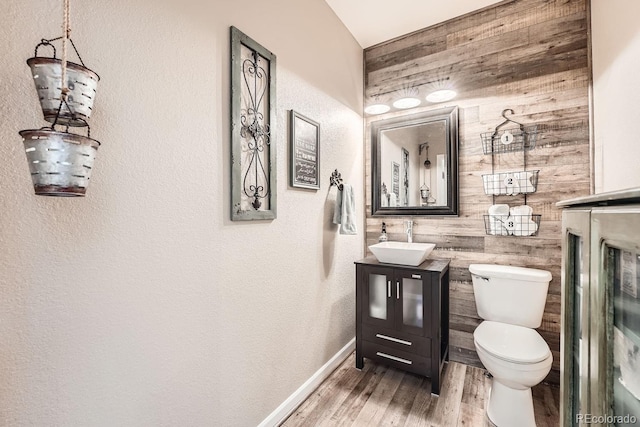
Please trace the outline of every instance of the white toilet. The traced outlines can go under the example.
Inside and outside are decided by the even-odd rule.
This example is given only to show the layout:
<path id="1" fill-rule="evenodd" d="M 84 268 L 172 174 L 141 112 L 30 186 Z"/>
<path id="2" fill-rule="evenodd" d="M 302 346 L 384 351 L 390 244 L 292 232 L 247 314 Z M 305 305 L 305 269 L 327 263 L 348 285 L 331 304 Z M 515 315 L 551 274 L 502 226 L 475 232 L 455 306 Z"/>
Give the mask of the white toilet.
<path id="1" fill-rule="evenodd" d="M 552 276 L 548 271 L 528 268 L 483 264 L 473 264 L 468 267 L 472 277 L 473 286 L 478 315 L 485 320 L 474 330 L 474 343 L 479 357 L 486 369 L 494 376 L 487 409 L 487 414 L 491 422 L 500 427 L 536 427 L 535 422 L 531 387 L 541 382 L 551 370 L 553 358 L 548 345 L 535 329 L 541 325 L 549 283 Z"/>

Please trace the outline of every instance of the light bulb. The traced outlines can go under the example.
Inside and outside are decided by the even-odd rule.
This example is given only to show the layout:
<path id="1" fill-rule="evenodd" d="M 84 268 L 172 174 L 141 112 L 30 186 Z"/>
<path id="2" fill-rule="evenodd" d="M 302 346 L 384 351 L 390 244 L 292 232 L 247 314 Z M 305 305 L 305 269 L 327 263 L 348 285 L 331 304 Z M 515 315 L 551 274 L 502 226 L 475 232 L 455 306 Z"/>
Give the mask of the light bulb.
<path id="1" fill-rule="evenodd" d="M 430 102 L 435 103 L 444 102 L 452 99 L 456 97 L 457 93 L 455 91 L 447 89 L 438 90 L 427 95 L 426 100 Z"/>
<path id="2" fill-rule="evenodd" d="M 418 106 L 421 102 L 418 98 L 410 97 L 407 97 L 396 100 L 396 101 L 392 103 L 395 108 L 402 109 L 412 108 Z"/>
<path id="3" fill-rule="evenodd" d="M 390 109 L 390 107 L 384 104 L 372 104 L 374 105 L 367 106 L 364 110 L 365 113 L 374 115 L 388 112 Z"/>

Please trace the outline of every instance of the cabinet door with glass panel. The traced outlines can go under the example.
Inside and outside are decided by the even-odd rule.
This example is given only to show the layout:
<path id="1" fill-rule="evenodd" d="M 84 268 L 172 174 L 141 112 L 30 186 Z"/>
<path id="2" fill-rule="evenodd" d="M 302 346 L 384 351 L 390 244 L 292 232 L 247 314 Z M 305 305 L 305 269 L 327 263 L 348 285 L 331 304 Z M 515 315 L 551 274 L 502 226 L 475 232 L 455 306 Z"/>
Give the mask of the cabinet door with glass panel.
<path id="1" fill-rule="evenodd" d="M 562 318 L 563 332 L 560 337 L 561 343 L 562 367 L 561 393 L 563 404 L 559 406 L 563 426 L 580 426 L 579 415 L 591 413 L 590 405 L 591 381 L 589 377 L 590 331 L 590 306 L 589 302 L 590 288 L 590 229 L 591 213 L 590 209 L 572 209 L 563 211 L 563 232 L 564 238 L 562 268 Z"/>
<path id="2" fill-rule="evenodd" d="M 424 331 L 430 327 L 429 319 L 425 319 L 425 308 L 431 305 L 425 290 L 425 282 L 428 274 L 414 271 L 384 267 L 369 266 L 366 268 L 363 295 L 363 322 L 368 324 L 406 332 L 424 337 Z"/>
<path id="3" fill-rule="evenodd" d="M 425 331 L 430 331 L 431 324 L 428 317 L 425 317 L 425 307 L 431 307 L 430 295 L 428 291 L 430 287 L 425 286 L 427 274 L 408 270 L 394 270 L 395 288 L 395 329 L 416 335 L 425 336 Z M 433 310 L 426 310 L 430 314 Z"/>
<path id="4" fill-rule="evenodd" d="M 387 328 L 394 328 L 394 302 L 393 298 L 395 286 L 394 270 L 388 267 L 368 266 L 364 272 L 364 282 L 362 300 L 363 305 L 362 316 L 362 322 L 370 325 Z"/>
<path id="5" fill-rule="evenodd" d="M 599 344 L 591 357 L 591 365 L 592 377 L 597 381 L 598 387 L 592 386 L 598 393 L 591 405 L 592 413 L 604 416 L 610 425 L 621 426 L 636 425 L 640 418 L 640 205 L 626 207 L 594 208 L 592 212 L 592 235 L 591 239 L 592 255 L 597 253 L 597 258 L 591 262 L 591 278 L 598 283 L 597 292 L 592 292 L 591 329 L 592 340 Z"/>
<path id="6" fill-rule="evenodd" d="M 605 425 L 618 427 L 636 425 L 640 419 L 640 203 L 640 189 L 592 196 L 560 203 L 568 209 L 563 212 L 563 248 L 562 331 L 561 426 Z"/>

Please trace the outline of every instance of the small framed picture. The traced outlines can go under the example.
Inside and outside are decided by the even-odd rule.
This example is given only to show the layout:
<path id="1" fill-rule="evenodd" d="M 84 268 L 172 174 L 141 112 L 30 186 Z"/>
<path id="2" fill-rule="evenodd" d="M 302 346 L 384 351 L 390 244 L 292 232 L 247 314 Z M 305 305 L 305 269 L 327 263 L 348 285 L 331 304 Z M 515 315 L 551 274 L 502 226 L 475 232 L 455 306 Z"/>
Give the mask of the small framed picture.
<path id="1" fill-rule="evenodd" d="M 320 179 L 319 175 L 320 167 L 320 125 L 316 122 L 292 110 L 291 109 L 290 114 L 290 182 L 291 186 L 316 190 L 320 188 Z"/>
<path id="2" fill-rule="evenodd" d="M 392 189 L 392 193 L 394 193 L 398 199 L 399 201 L 400 191 L 400 164 L 396 162 L 392 161 L 391 164 Z"/>

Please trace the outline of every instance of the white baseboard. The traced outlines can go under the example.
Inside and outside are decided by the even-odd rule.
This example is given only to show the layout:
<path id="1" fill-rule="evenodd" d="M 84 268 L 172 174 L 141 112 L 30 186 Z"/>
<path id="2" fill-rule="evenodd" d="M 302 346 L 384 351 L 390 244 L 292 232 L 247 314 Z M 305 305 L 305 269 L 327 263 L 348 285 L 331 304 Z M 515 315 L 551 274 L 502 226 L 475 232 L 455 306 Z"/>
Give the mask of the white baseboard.
<path id="1" fill-rule="evenodd" d="M 279 407 L 260 423 L 258 427 L 276 427 L 281 423 L 303 402 L 313 393 L 316 389 L 355 349 L 355 337 L 340 350 L 279 406 Z"/>

